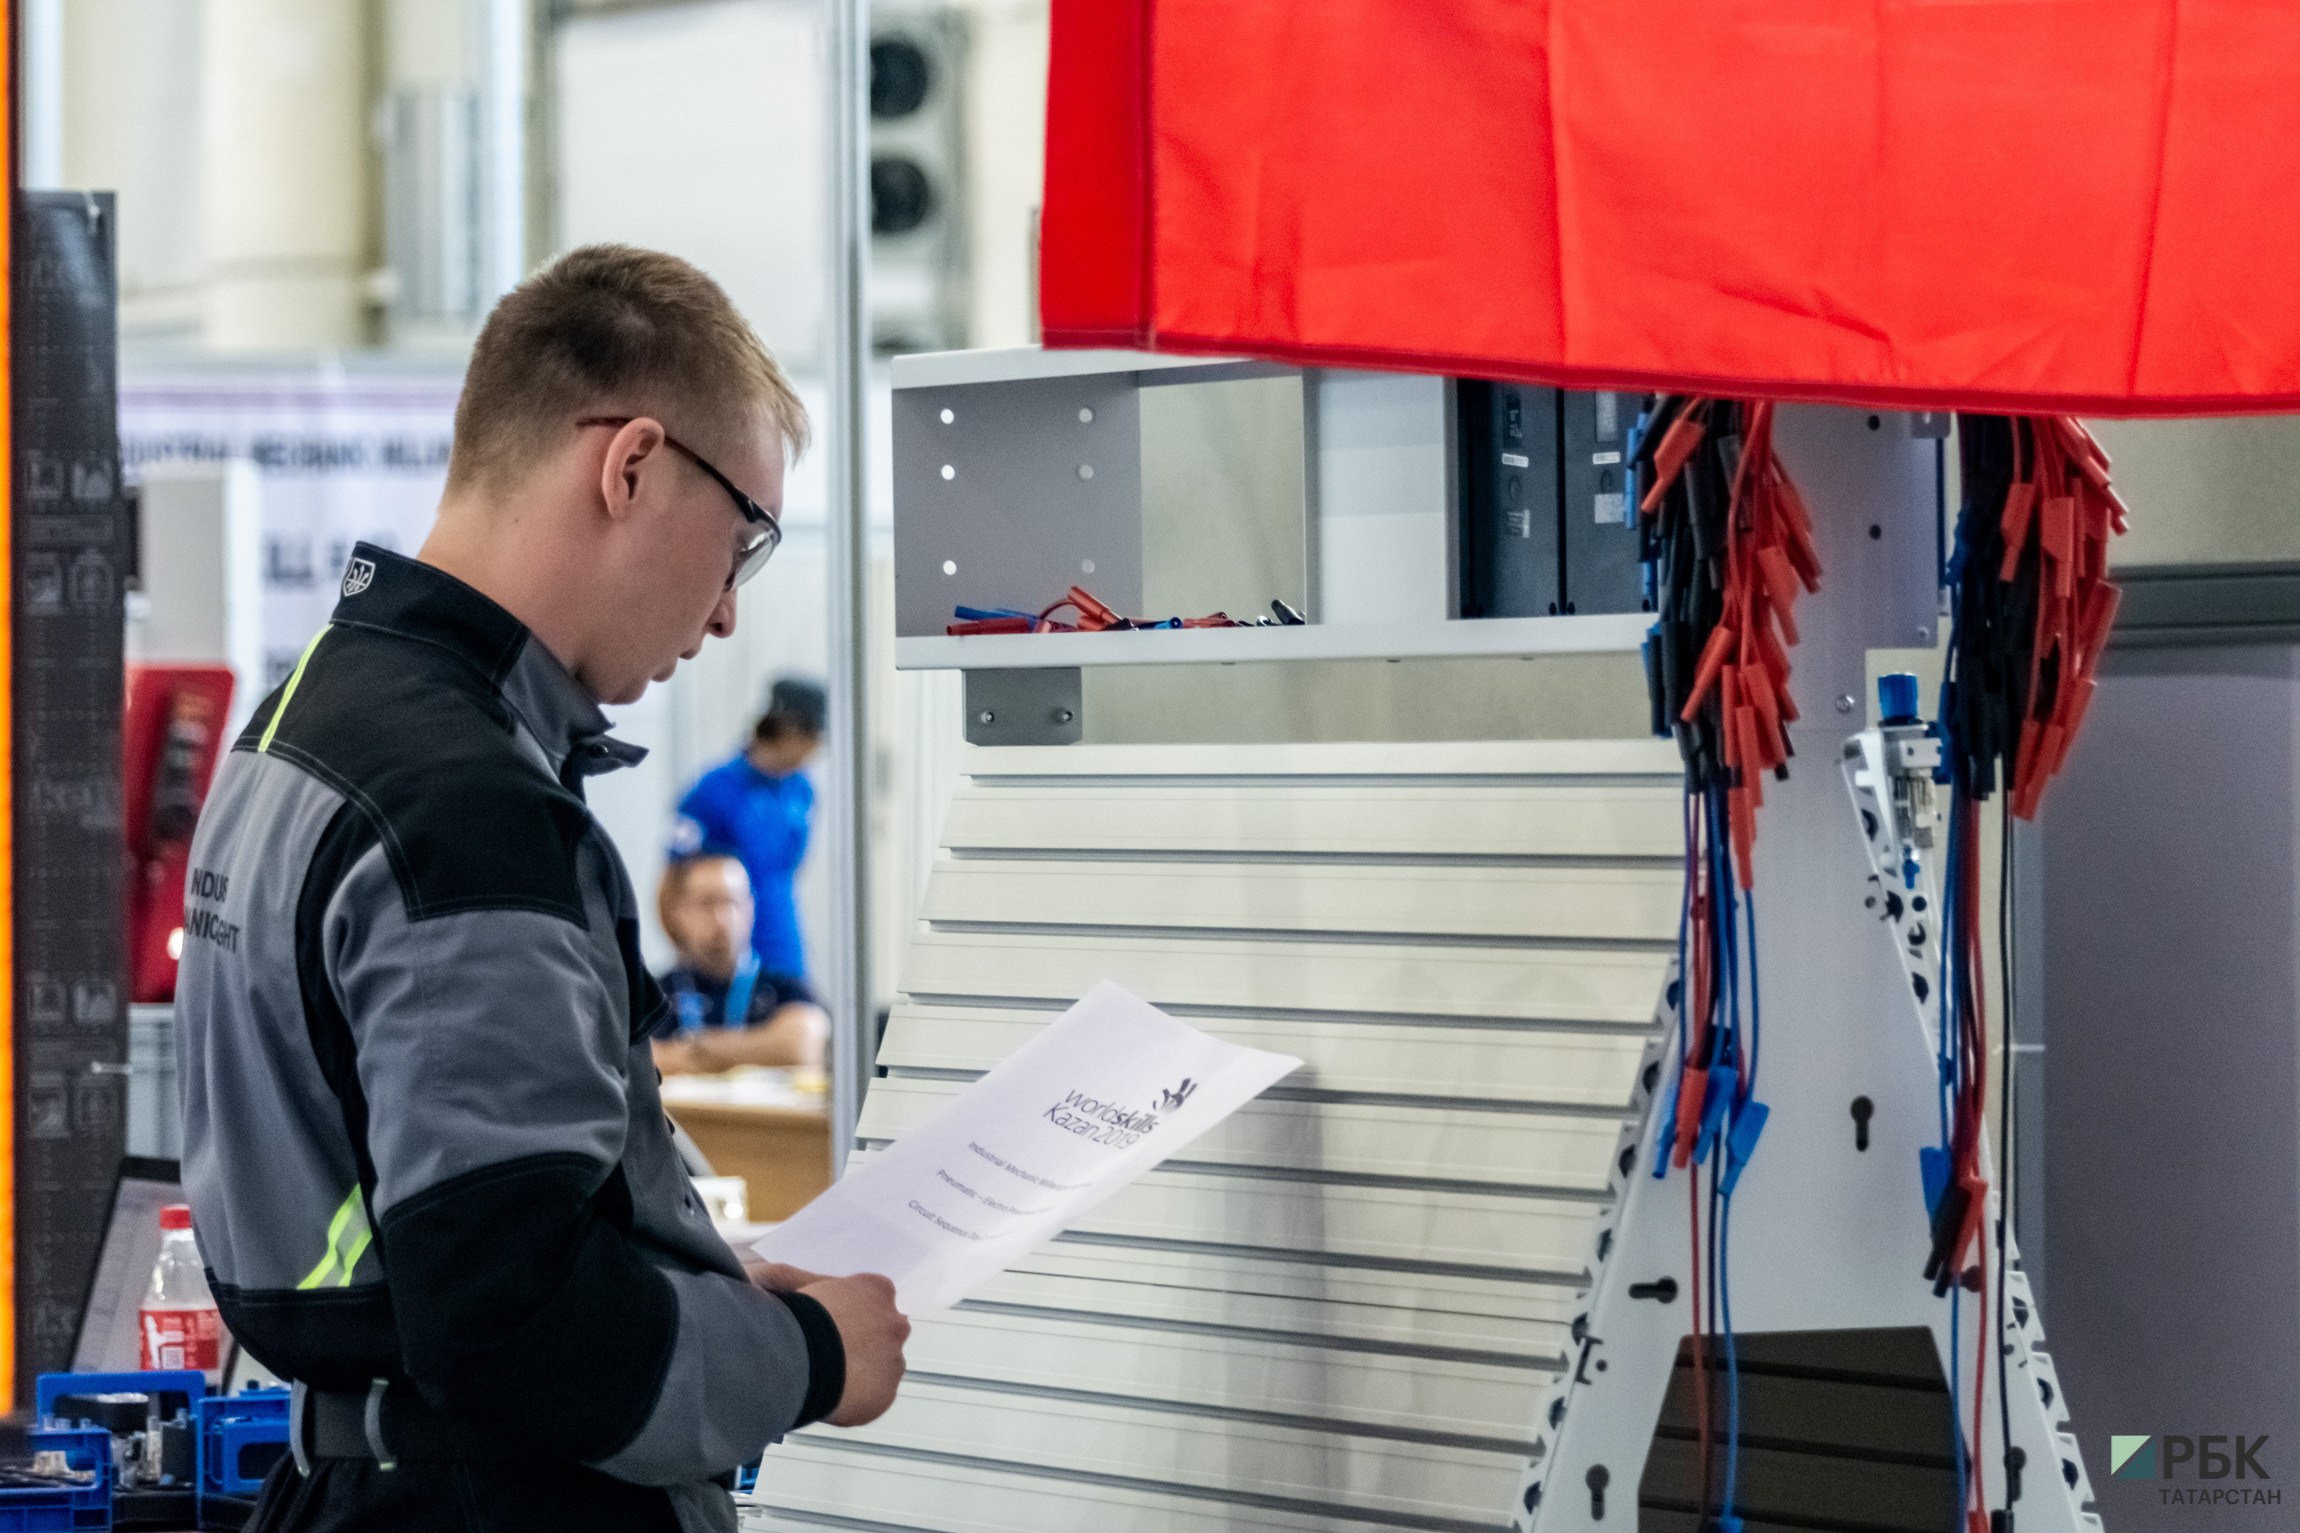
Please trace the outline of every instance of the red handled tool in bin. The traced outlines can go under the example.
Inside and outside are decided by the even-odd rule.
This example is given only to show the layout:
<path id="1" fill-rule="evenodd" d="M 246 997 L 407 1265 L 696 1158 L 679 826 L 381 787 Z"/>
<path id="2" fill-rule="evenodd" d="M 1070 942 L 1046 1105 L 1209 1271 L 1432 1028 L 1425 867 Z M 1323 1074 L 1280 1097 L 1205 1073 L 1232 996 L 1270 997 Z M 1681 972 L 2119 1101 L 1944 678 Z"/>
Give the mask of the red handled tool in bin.
<path id="1" fill-rule="evenodd" d="M 1271 601 L 1273 615 L 1244 623 L 1221 611 L 1199 618 L 1173 618 L 1155 621 L 1122 617 L 1080 586 L 1072 585 L 1065 597 L 1036 614 L 1009 609 L 988 609 L 959 606 L 953 610 L 957 621 L 945 627 L 949 636 L 1033 633 L 1057 633 L 1251 627 L 1302 626 L 1305 621 L 1299 611 L 1281 599 Z M 1075 621 L 1058 621 L 1053 615 L 1066 607 L 1075 610 Z"/>

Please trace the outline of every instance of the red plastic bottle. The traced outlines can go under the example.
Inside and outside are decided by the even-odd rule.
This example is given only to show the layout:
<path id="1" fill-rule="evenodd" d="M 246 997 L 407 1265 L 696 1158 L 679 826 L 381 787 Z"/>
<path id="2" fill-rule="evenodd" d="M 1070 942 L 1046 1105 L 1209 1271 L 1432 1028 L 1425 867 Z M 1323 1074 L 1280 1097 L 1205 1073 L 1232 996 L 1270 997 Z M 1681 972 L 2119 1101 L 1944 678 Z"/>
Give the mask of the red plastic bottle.
<path id="1" fill-rule="evenodd" d="M 149 1290 L 140 1311 L 140 1368 L 147 1370 L 200 1369 L 212 1387 L 220 1385 L 224 1330 L 193 1234 L 189 1205 L 164 1205 L 159 1214 L 163 1237 Z"/>

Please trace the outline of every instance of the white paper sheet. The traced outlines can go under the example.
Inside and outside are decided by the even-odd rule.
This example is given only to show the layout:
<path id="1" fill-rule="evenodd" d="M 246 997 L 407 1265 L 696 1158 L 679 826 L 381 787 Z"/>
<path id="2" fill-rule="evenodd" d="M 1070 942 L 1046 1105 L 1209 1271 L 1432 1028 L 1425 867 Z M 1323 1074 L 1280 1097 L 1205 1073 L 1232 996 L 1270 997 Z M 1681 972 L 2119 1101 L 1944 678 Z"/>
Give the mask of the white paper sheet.
<path id="1" fill-rule="evenodd" d="M 903 1312 L 926 1316 L 946 1309 L 1299 1066 L 1299 1059 L 1228 1044 L 1167 1016 L 1116 985 L 1104 982 L 933 1117 L 837 1183 L 753 1246 L 760 1256 L 829 1276 L 875 1271 L 894 1280 Z"/>

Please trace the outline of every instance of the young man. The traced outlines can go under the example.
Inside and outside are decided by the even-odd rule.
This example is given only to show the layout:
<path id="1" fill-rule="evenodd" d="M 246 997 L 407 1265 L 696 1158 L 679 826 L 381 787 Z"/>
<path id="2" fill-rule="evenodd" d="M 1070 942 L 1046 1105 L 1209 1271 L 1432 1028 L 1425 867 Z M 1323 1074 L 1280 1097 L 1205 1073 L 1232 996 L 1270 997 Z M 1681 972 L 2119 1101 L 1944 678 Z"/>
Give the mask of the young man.
<path id="1" fill-rule="evenodd" d="M 752 946 L 753 904 L 744 864 L 732 852 L 708 846 L 694 855 L 676 859 L 666 868 L 658 895 L 658 915 L 678 954 L 678 964 L 659 978 L 671 1007 L 654 1034 L 653 1058 L 664 1074 L 715 1073 L 745 1065 L 821 1067 L 828 1019 L 802 978 L 765 969 Z"/>
<path id="2" fill-rule="evenodd" d="M 253 1530 L 732 1530 L 728 1474 L 796 1424 L 869 1422 L 892 1403 L 907 1329 L 886 1280 L 747 1268 L 716 1234 L 686 1182 L 662 1112 L 647 1040 L 666 1004 L 638 960 L 636 907 L 626 870 L 583 804 L 584 780 L 641 754 L 608 736 L 599 703 L 629 703 L 735 624 L 735 587 L 774 547 L 786 456 L 804 446 L 806 418 L 788 384 L 714 282 L 679 260 L 619 246 L 571 252 L 500 302 L 473 350 L 438 523 L 415 561 L 359 545 L 334 615 L 227 756 L 197 828 L 177 1017 L 185 1118 L 184 1181 L 223 1320 L 255 1357 L 295 1384 L 293 1454 L 268 1479 Z"/>
<path id="3" fill-rule="evenodd" d="M 713 844 L 738 855 L 748 876 L 757 914 L 748 940 L 765 971 L 804 981 L 806 964 L 793 887 L 794 877 L 807 849 L 814 798 L 812 783 L 801 771 L 821 745 L 827 701 L 819 684 L 786 676 L 773 683 L 766 712 L 756 721 L 751 740 L 741 753 L 702 776 L 681 802 L 673 843 L 674 859 Z"/>

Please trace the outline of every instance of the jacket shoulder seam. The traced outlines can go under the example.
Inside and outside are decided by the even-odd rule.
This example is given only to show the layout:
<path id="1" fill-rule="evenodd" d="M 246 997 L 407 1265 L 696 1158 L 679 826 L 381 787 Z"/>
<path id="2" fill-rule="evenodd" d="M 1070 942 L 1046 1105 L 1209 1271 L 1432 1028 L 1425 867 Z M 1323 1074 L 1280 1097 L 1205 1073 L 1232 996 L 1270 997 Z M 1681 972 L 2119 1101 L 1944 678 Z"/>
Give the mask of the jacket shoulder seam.
<path id="1" fill-rule="evenodd" d="M 275 740 L 269 755 L 283 757 L 343 795 L 367 820 L 382 843 L 410 923 L 415 923 L 441 916 L 486 909 L 524 909 L 560 919 L 578 927 L 588 927 L 588 913 L 578 904 L 566 904 L 518 896 L 473 895 L 451 900 L 426 902 L 417 890 L 405 848 L 388 815 L 372 797 L 316 757 L 288 742 Z"/>

